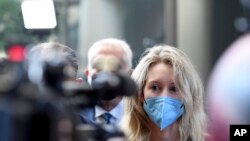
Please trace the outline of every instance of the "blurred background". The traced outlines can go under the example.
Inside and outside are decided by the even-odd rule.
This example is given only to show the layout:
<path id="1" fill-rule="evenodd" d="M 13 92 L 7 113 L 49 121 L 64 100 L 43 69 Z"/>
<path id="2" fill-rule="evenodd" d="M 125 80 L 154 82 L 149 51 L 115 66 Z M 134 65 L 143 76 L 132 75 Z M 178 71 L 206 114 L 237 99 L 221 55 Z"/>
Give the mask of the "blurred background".
<path id="1" fill-rule="evenodd" d="M 4 57 L 3 51 L 5 46 L 13 42 L 26 43 L 30 45 L 40 42 L 49 41 L 57 41 L 65 44 L 76 50 L 80 58 L 80 66 L 79 75 L 83 75 L 83 70 L 86 66 L 87 60 L 87 49 L 96 41 L 103 38 L 112 37 L 123 39 L 130 44 L 134 54 L 134 58 L 133 62 L 136 66 L 141 53 L 148 47 L 152 47 L 156 43 L 165 43 L 184 50 L 189 56 L 199 72 L 205 84 L 206 84 L 209 73 L 223 51 L 238 37 L 245 33 L 249 29 L 247 21 L 244 17 L 246 14 L 241 4 L 242 1 L 234 0 L 187 0 L 189 1 L 181 0 L 52 0 L 0 0 L 0 56 Z M 25 28 L 23 14 L 21 8 L 22 4 L 29 1 L 53 1 L 56 24 L 52 27 L 40 29 Z M 39 12 L 47 12 L 48 8 L 40 7 Z M 46 21 L 46 17 L 39 17 L 39 15 L 35 18 L 40 18 Z M 33 19 L 25 19 L 33 21 Z M 35 7 L 33 10 L 37 10 Z"/>

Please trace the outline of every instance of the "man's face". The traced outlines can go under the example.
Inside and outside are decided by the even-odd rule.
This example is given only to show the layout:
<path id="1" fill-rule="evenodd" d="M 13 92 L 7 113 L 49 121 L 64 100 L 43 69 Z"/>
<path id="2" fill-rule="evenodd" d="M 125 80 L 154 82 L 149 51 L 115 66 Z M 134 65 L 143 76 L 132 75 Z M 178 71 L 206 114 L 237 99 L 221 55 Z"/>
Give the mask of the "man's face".
<path id="1" fill-rule="evenodd" d="M 92 61 L 92 65 L 88 68 L 87 79 L 88 77 L 88 82 L 91 86 L 92 81 L 92 77 L 99 72 L 104 71 L 115 73 L 116 72 L 128 72 L 128 68 L 126 63 L 123 60 L 121 55 L 117 54 L 101 54 L 101 53 L 97 55 L 96 54 L 96 58 L 95 56 Z"/>

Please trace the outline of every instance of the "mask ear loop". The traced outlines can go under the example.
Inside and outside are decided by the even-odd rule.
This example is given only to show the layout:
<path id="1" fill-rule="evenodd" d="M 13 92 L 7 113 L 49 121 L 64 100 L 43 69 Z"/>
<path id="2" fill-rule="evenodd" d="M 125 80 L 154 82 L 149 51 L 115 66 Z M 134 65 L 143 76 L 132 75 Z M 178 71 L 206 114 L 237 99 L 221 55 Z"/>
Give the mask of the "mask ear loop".
<path id="1" fill-rule="evenodd" d="M 147 105 L 147 102 L 143 96 L 144 103 Z"/>
<path id="2" fill-rule="evenodd" d="M 179 107 L 182 108 L 186 106 L 183 104 Z"/>

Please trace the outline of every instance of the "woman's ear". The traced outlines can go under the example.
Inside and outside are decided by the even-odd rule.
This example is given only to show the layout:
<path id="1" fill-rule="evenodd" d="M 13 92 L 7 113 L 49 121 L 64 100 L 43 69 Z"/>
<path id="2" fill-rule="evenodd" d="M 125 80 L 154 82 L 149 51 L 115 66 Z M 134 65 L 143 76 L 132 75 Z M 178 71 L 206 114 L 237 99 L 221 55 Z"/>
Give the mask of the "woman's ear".
<path id="1" fill-rule="evenodd" d="M 143 91 L 142 90 L 138 96 L 139 102 L 141 103 L 145 102 L 143 101 L 145 100 Z"/>
<path id="2" fill-rule="evenodd" d="M 139 102 L 142 102 L 143 103 L 145 99 L 144 94 L 144 90 L 146 82 L 146 80 L 143 81 L 143 86 L 142 87 L 139 91 L 139 95 L 138 96 Z"/>

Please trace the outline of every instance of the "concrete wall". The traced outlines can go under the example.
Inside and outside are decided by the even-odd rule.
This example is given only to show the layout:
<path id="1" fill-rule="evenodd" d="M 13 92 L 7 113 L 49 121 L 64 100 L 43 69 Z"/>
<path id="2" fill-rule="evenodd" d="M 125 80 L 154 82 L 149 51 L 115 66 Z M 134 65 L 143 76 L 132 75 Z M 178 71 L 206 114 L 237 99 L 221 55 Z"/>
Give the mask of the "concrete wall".
<path id="1" fill-rule="evenodd" d="M 209 12 L 210 6 L 210 2 L 206 0 L 177 0 L 176 7 L 177 33 L 176 32 L 177 47 L 181 49 L 185 52 L 186 52 L 195 66 L 199 72 L 204 82 L 206 81 L 208 74 L 210 70 L 210 62 L 211 58 L 210 51 L 210 16 Z"/>
<path id="2" fill-rule="evenodd" d="M 121 12 L 120 0 L 82 0 L 80 1 L 79 16 L 80 16 L 79 21 L 79 31 L 78 48 L 78 52 L 81 58 L 80 59 L 80 72 L 87 64 L 87 52 L 90 46 L 96 41 L 103 38 L 114 37 L 119 38 L 123 37 L 122 33 L 123 33 L 122 19 Z"/>

